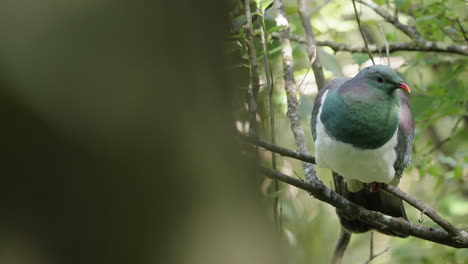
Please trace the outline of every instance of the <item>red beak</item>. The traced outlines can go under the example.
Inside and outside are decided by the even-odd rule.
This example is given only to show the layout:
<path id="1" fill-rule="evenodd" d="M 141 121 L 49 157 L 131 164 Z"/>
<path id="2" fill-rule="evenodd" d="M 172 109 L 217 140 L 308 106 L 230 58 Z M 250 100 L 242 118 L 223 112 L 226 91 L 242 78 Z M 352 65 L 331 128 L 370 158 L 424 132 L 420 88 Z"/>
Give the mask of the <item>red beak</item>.
<path id="1" fill-rule="evenodd" d="M 403 83 L 399 83 L 397 86 L 402 89 L 408 92 L 409 93 L 411 93 L 411 89 L 410 88 L 407 84 Z"/>

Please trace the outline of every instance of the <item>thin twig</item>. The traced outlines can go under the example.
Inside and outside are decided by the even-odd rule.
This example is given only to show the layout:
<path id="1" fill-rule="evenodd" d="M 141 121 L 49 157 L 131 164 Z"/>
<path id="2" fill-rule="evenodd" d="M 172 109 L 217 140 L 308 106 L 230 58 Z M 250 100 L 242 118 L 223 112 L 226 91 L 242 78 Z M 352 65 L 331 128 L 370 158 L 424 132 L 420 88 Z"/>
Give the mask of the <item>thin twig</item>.
<path id="1" fill-rule="evenodd" d="M 282 46 L 281 53 L 282 57 L 285 86 L 285 90 L 287 95 L 287 100 L 288 108 L 287 115 L 290 122 L 292 131 L 300 153 L 310 155 L 310 153 L 308 149 L 304 131 L 301 125 L 301 118 L 298 111 L 297 88 L 294 78 L 292 49 L 289 37 L 290 30 L 288 21 L 285 14 L 284 5 L 282 0 L 277 0 L 275 3 L 277 11 L 275 18 L 276 24 L 279 26 L 284 26 L 279 33 L 279 39 Z M 319 181 L 316 175 L 315 170 L 311 164 L 303 162 L 304 174 L 308 181 Z"/>
<path id="2" fill-rule="evenodd" d="M 365 262 L 364 264 L 368 264 L 374 259 L 388 251 L 390 248 L 388 247 L 380 252 L 376 254 L 374 254 L 373 239 L 374 235 L 372 231 L 370 233 L 370 252 L 369 257 Z"/>
<path id="3" fill-rule="evenodd" d="M 455 124 L 452 128 L 449 136 L 443 140 L 439 142 L 431 149 L 425 154 L 423 155 L 423 159 L 425 159 L 426 158 L 436 150 L 440 148 L 443 145 L 451 140 L 460 122 L 462 121 L 463 117 L 464 116 L 460 116 L 457 120 Z"/>
<path id="4" fill-rule="evenodd" d="M 310 69 L 311 68 L 307 68 L 307 70 L 298 87 L 299 92 L 300 91 L 304 91 L 300 89 L 302 88 L 300 87 L 304 87 L 302 85 L 307 77 L 309 73 Z M 307 81 L 305 86 L 306 88 L 307 86 Z"/>
<path id="5" fill-rule="evenodd" d="M 432 124 L 428 126 L 426 130 L 427 130 L 428 135 L 429 135 L 433 142 L 433 144 L 431 148 L 434 146 L 439 144 L 442 140 L 437 130 L 434 125 L 435 124 Z M 444 145 L 440 145 L 437 149 L 438 150 L 446 155 L 450 155 L 448 153 L 448 151 Z M 425 159 L 429 155 L 425 155 L 430 152 L 428 151 L 423 155 L 421 156 Z M 427 122 L 426 120 L 425 122 Z"/>
<path id="6" fill-rule="evenodd" d="M 352 0 L 354 10 L 356 19 L 359 29 L 360 32 L 366 48 L 368 54 L 374 66 L 375 64 L 375 63 L 371 53 L 369 49 L 367 41 L 363 32 L 362 27 L 360 21 L 360 17 L 359 17 L 355 3 L 355 0 Z"/>
<path id="7" fill-rule="evenodd" d="M 351 233 L 346 230 L 342 227 L 341 230 L 339 238 L 334 251 L 332 259 L 331 264 L 341 264 L 344 254 L 350 241 L 351 235 Z"/>
<path id="8" fill-rule="evenodd" d="M 392 66 L 390 64 L 390 60 L 389 45 L 381 24 L 379 24 L 379 29 L 385 44 L 386 49 L 386 53 L 388 66 Z"/>
<path id="9" fill-rule="evenodd" d="M 424 221 L 424 213 L 422 210 L 420 213 L 420 218 L 418 220 L 419 223 L 423 223 Z"/>
<path id="10" fill-rule="evenodd" d="M 370 263 L 373 260 L 386 252 L 390 249 L 388 246 L 387 248 L 376 254 L 371 257 L 373 258 L 369 258 L 365 263 L 366 264 Z"/>
<path id="11" fill-rule="evenodd" d="M 396 230 L 399 234 L 412 236 L 457 248 L 468 248 L 468 231 L 461 230 L 459 237 L 453 237 L 445 231 L 431 227 L 426 227 L 416 223 L 412 223 L 402 218 L 396 218 L 377 212 L 366 209 L 346 199 L 327 187 L 323 183 L 316 181 L 306 182 L 296 178 L 291 177 L 279 172 L 261 166 L 260 169 L 268 178 L 276 179 L 306 191 L 317 199 L 327 203 L 342 211 L 352 217 L 356 219 L 372 226 L 377 230 Z"/>
<path id="12" fill-rule="evenodd" d="M 325 86 L 325 79 L 322 67 L 319 56 L 318 57 L 315 41 L 314 35 L 311 24 L 310 19 L 310 12 L 306 0 L 297 0 L 298 10 L 301 20 L 302 25 L 305 33 L 307 46 L 307 52 L 309 59 L 309 63 L 311 64 L 314 74 L 318 89 L 320 89 Z"/>
<path id="13" fill-rule="evenodd" d="M 244 7 L 245 11 L 246 23 L 244 26 L 246 33 L 246 43 L 248 51 L 249 59 L 250 63 L 251 83 L 248 96 L 249 116 L 249 135 L 256 135 L 256 131 L 257 125 L 256 126 L 257 103 L 257 97 L 260 87 L 258 68 L 255 49 L 253 41 L 253 30 L 251 14 L 250 9 L 250 4 L 249 0 L 244 0 Z"/>

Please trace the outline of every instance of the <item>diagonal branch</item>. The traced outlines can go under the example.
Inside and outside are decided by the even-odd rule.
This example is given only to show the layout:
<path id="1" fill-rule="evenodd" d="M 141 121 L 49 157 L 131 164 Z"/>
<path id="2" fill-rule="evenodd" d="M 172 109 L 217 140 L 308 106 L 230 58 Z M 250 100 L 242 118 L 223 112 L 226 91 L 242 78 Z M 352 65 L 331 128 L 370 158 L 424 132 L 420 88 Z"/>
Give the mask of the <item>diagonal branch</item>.
<path id="1" fill-rule="evenodd" d="M 399 21 L 397 17 L 394 16 L 389 13 L 383 8 L 376 3 L 371 0 L 356 0 L 359 2 L 371 8 L 372 9 L 383 18 L 388 22 L 395 26 L 398 29 L 407 35 L 407 36 L 416 41 L 424 41 L 424 40 L 417 31 L 415 27 L 409 26 L 404 24 Z"/>
<path id="2" fill-rule="evenodd" d="M 462 121 L 463 117 L 464 116 L 460 116 L 457 120 L 455 124 L 452 128 L 449 136 L 443 140 L 442 140 L 439 142 L 425 154 L 424 153 L 423 158 L 425 158 L 435 151 L 440 148 L 446 143 L 450 141 L 454 135 L 459 124 Z M 435 134 L 435 131 L 434 132 Z"/>
<path id="3" fill-rule="evenodd" d="M 465 30 L 462 24 L 461 23 L 459 18 L 456 19 L 456 20 L 461 32 L 464 38 L 465 42 L 468 42 L 468 38 Z"/>
<path id="4" fill-rule="evenodd" d="M 312 156 L 308 154 L 304 154 L 299 152 L 299 151 L 287 149 L 270 143 L 255 137 L 248 136 L 240 134 L 238 134 L 241 139 L 250 143 L 256 145 L 272 152 L 274 152 L 280 154 L 281 156 L 285 156 L 289 157 L 309 163 L 315 164 L 315 158 Z"/>
<path id="5" fill-rule="evenodd" d="M 290 30 L 288 21 L 285 14 L 284 5 L 282 0 L 276 0 L 275 4 L 277 11 L 275 18 L 275 20 L 278 26 L 284 26 L 279 33 L 279 39 L 282 46 L 281 52 L 282 56 L 284 77 L 288 108 L 287 115 L 290 122 L 292 131 L 300 153 L 310 155 L 310 153 L 308 149 L 304 131 L 300 123 L 301 119 L 298 109 L 297 88 L 294 78 L 292 49 L 289 37 Z M 319 181 L 313 168 L 312 164 L 303 162 L 304 173 L 307 180 L 310 181 Z"/>
<path id="6" fill-rule="evenodd" d="M 453 237 L 457 238 L 463 231 L 457 228 L 445 219 L 441 217 L 438 213 L 420 201 L 416 199 L 405 193 L 398 188 L 394 186 L 390 185 L 383 185 L 383 189 L 388 192 L 396 196 L 401 198 L 407 202 L 414 207 L 418 209 L 429 217 L 440 226 L 445 230 Z"/>
<path id="7" fill-rule="evenodd" d="M 318 181 L 306 182 L 267 168 L 261 167 L 259 168 L 267 177 L 279 180 L 304 190 L 316 198 L 331 205 L 349 215 L 372 226 L 378 230 L 397 230 L 402 234 L 412 236 L 457 248 L 468 248 L 468 232 L 462 230 L 459 236 L 455 238 L 448 233 L 446 231 L 409 222 L 402 218 L 396 218 L 377 212 L 368 210 L 344 198 Z"/>

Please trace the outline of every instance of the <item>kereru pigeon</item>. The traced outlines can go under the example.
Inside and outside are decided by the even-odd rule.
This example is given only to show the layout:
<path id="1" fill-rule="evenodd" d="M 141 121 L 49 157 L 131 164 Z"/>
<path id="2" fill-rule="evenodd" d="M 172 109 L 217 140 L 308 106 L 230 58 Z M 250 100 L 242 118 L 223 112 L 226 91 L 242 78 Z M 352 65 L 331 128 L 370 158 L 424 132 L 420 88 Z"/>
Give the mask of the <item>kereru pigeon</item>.
<path id="1" fill-rule="evenodd" d="M 387 66 L 381 65 L 375 65 L 362 70 L 353 78 L 338 78 L 333 80 L 320 91 L 315 100 L 311 124 L 313 136 L 315 141 L 316 161 L 317 166 L 330 169 L 334 172 L 335 187 L 337 192 L 348 199 L 371 210 L 378 211 L 391 216 L 407 218 L 401 199 L 380 190 L 381 183 L 398 185 L 401 175 L 410 162 L 414 132 L 414 125 L 407 98 L 402 90 L 410 92 L 410 88 L 403 81 L 394 70 Z M 344 228 L 351 232 L 367 232 L 372 228 L 366 224 L 337 211 L 340 220 Z M 401 236 L 391 231 L 378 230 L 387 234 Z"/>

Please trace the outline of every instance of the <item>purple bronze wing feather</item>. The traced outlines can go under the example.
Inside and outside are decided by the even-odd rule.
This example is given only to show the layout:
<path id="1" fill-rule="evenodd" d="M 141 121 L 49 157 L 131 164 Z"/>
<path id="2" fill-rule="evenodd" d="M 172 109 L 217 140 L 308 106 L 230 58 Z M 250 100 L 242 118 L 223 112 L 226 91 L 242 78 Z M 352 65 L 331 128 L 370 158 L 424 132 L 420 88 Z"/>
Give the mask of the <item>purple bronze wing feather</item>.
<path id="1" fill-rule="evenodd" d="M 397 145 L 396 144 L 395 150 L 397 155 L 397 159 L 394 166 L 396 173 L 399 177 L 402 175 L 403 171 L 409 164 L 411 160 L 412 147 L 413 143 L 414 133 L 414 124 L 412 116 L 406 95 L 402 92 L 398 91 L 401 101 L 400 112 L 399 117 Z"/>

